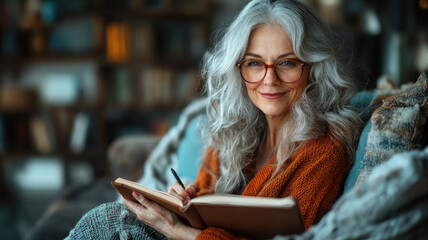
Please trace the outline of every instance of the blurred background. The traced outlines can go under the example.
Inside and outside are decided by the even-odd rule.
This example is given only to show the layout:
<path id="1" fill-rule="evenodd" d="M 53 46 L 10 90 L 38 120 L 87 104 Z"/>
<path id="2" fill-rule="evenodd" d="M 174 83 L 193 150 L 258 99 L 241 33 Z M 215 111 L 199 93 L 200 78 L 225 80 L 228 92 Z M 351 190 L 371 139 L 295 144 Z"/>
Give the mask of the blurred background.
<path id="1" fill-rule="evenodd" d="M 3 239 L 22 239 L 37 222 L 52 203 L 71 187 L 90 183 L 102 178 L 109 178 L 111 173 L 106 156 L 109 145 L 120 136 L 145 134 L 161 136 L 175 123 L 180 112 L 186 105 L 201 94 L 198 69 L 202 55 L 212 44 L 211 40 L 215 31 L 227 25 L 248 1 L 242 0 L 0 0 L 0 230 Z M 361 89 L 371 89 L 376 87 L 376 80 L 382 76 L 386 76 L 398 85 L 416 80 L 418 75 L 428 67 L 428 0 L 306 0 L 320 12 L 332 28 L 337 38 L 341 54 L 356 74 Z"/>

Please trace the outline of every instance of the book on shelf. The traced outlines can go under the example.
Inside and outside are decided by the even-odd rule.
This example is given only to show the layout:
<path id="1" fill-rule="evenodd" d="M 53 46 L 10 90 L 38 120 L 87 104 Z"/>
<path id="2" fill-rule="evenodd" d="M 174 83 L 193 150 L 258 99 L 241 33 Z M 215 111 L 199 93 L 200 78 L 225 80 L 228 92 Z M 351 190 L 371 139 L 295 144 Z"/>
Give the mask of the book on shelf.
<path id="1" fill-rule="evenodd" d="M 196 69 L 191 69 L 184 71 L 180 71 L 177 75 L 177 83 L 176 81 L 177 87 L 175 88 L 176 100 L 177 102 L 181 104 L 186 104 L 198 96 L 198 92 L 199 78 L 200 75 L 198 70 Z"/>
<path id="2" fill-rule="evenodd" d="M 53 123 L 48 116 L 37 115 L 30 118 L 31 134 L 34 146 L 36 150 L 40 153 L 45 154 L 53 152 L 55 148 L 55 135 Z"/>
<path id="3" fill-rule="evenodd" d="M 88 54 L 94 51 L 95 47 L 95 35 L 93 34 L 96 30 L 97 26 L 97 22 L 95 17 L 82 17 L 84 18 L 71 19 L 54 25 L 55 26 L 49 34 L 48 44 L 49 48 L 49 51 L 55 54 L 68 54 L 73 55 L 78 54 Z"/>
<path id="4" fill-rule="evenodd" d="M 194 23 L 190 25 L 190 37 L 191 41 L 189 50 L 190 54 L 192 60 L 196 62 L 200 62 L 207 48 L 207 43 L 208 29 L 205 28 L 203 24 L 199 23 Z"/>
<path id="5" fill-rule="evenodd" d="M 155 48 L 154 50 L 155 45 L 154 40 L 155 32 L 154 28 L 150 22 L 146 21 L 138 21 L 132 25 L 131 30 L 131 37 L 132 45 L 131 47 L 134 59 L 141 59 L 150 60 L 154 58 L 155 54 Z"/>
<path id="6" fill-rule="evenodd" d="M 72 130 L 70 140 L 70 148 L 73 152 L 78 153 L 82 153 L 85 148 L 87 144 L 89 132 L 90 130 L 90 118 L 89 114 L 82 112 L 76 114 L 74 121 L 73 129 Z"/>
<path id="7" fill-rule="evenodd" d="M 279 234 L 283 235 L 300 233 L 304 231 L 304 226 L 298 205 L 293 197 L 281 198 L 269 198 L 255 197 L 227 194 L 210 194 L 201 196 L 194 198 L 186 205 L 179 199 L 167 193 L 156 190 L 122 178 L 119 178 L 112 182 L 113 187 L 126 199 L 137 202 L 132 195 L 133 190 L 134 191 L 155 202 L 176 214 L 191 226 L 198 229 L 203 229 L 207 227 L 213 226 L 226 229 L 236 234 L 254 239 L 263 238 L 270 238 Z"/>
<path id="8" fill-rule="evenodd" d="M 151 107 L 159 105 L 167 105 L 171 104 L 173 100 L 172 87 L 173 79 L 173 75 L 172 70 L 167 68 L 157 67 L 148 67 L 140 71 L 138 79 L 138 84 L 140 91 L 139 95 L 140 97 L 139 102 L 142 107 Z"/>
<path id="9" fill-rule="evenodd" d="M 125 106 L 130 104 L 134 101 L 136 96 L 135 87 L 135 80 L 134 73 L 131 69 L 123 68 L 117 68 L 112 71 L 109 75 L 109 82 L 108 86 L 109 100 L 113 105 Z"/>
<path id="10" fill-rule="evenodd" d="M 3 153 L 5 149 L 5 145 L 4 128 L 3 117 L 0 113 L 0 153 Z"/>
<path id="11" fill-rule="evenodd" d="M 117 22 L 112 22 L 107 25 L 106 30 L 106 56 L 109 61 L 115 62 L 126 61 L 131 58 L 131 30 L 129 24 L 125 23 Z"/>
<path id="12" fill-rule="evenodd" d="M 55 123 L 55 129 L 56 141 L 57 149 L 68 149 L 69 147 L 69 143 L 72 130 L 74 122 L 75 112 L 65 108 L 60 108 L 51 112 L 53 122 Z"/>

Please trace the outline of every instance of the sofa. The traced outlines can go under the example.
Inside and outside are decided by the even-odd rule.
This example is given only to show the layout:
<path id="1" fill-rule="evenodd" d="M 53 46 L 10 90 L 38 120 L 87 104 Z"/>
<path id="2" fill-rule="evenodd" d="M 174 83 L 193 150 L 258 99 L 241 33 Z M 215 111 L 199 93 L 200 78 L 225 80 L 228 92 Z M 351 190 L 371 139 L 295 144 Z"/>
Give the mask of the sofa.
<path id="1" fill-rule="evenodd" d="M 417 80 L 397 87 L 385 78 L 380 78 L 377 89 L 361 91 L 351 100 L 351 104 L 360 113 L 365 125 L 361 132 L 353 166 L 344 184 L 343 193 L 331 210 L 318 223 L 302 234 L 294 236 L 279 236 L 274 239 L 428 239 L 428 230 L 423 226 L 428 226 L 428 188 L 424 184 L 428 183 L 428 128 L 426 123 L 428 116 L 428 72 L 424 71 Z M 28 239 L 63 239 L 85 212 L 96 206 L 106 202 L 119 201 L 119 196 L 110 185 L 110 181 L 118 177 L 127 178 L 157 189 L 165 191 L 175 180 L 169 171 L 169 167 L 174 167 L 185 181 L 190 183 L 195 179 L 197 170 L 201 162 L 202 152 L 198 127 L 205 121 L 205 107 L 208 102 L 202 98 L 193 102 L 183 110 L 176 125 L 169 130 L 167 134 L 160 139 L 152 136 L 124 136 L 113 142 L 108 151 L 108 159 L 112 173 L 110 177 L 89 184 L 68 189 L 49 209 L 29 232 Z"/>

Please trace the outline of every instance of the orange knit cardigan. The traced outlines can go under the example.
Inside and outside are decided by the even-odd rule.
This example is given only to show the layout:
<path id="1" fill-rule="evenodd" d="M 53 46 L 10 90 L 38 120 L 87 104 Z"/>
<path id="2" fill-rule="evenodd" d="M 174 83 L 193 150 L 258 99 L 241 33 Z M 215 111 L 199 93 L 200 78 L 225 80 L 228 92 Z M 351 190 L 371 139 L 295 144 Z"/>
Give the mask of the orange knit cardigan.
<path id="1" fill-rule="evenodd" d="M 258 172 L 251 180 L 240 195 L 277 198 L 293 196 L 298 202 L 306 230 L 313 224 L 319 221 L 322 216 L 330 209 L 336 199 L 340 196 L 344 179 L 347 175 L 350 168 L 350 164 L 348 160 L 344 144 L 341 142 L 335 141 L 328 135 L 303 142 L 296 152 L 281 166 L 281 170 L 275 177 L 271 179 L 271 175 L 275 169 L 275 157 Z M 205 153 L 204 162 L 198 173 L 195 183 L 197 190 L 197 194 L 201 195 L 213 192 L 216 180 L 221 174 L 219 165 L 218 152 L 210 149 Z M 209 227 L 201 232 L 196 239 L 244 239 L 224 229 Z"/>

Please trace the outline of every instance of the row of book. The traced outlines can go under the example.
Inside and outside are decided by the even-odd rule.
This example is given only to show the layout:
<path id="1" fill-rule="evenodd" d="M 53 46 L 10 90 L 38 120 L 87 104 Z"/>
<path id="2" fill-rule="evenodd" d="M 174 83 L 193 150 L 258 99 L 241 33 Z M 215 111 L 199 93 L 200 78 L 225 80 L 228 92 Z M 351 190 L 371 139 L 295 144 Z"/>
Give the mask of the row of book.
<path id="1" fill-rule="evenodd" d="M 95 148 L 98 146 L 95 140 L 96 128 L 94 125 L 94 119 L 93 114 L 86 112 L 71 113 L 61 112 L 50 113 L 49 112 L 34 114 L 0 114 L 0 153 L 21 153 L 26 151 L 31 152 L 35 151 L 41 154 L 49 154 L 59 152 L 81 153 L 85 151 L 89 148 Z"/>
<path id="2" fill-rule="evenodd" d="M 41 56 L 49 54 L 65 54 L 69 55 L 88 54 L 93 53 L 96 48 L 95 41 L 95 33 L 97 25 L 95 18 L 89 17 L 85 18 L 75 19 L 56 25 L 55 28 L 51 28 L 49 34 L 43 34 L 39 31 L 30 31 L 19 29 L 5 29 L 5 31 L 0 33 L 0 54 L 7 56 Z"/>
<path id="3" fill-rule="evenodd" d="M 163 67 L 147 67 L 140 70 L 136 70 L 124 68 L 119 68 L 115 69 L 109 74 L 109 78 L 107 92 L 110 105 L 125 106 L 133 105 L 145 109 L 149 109 L 158 106 L 174 107 L 183 106 L 192 100 L 200 96 L 199 91 L 200 79 L 198 69 L 193 69 L 178 71 Z"/>
<path id="4" fill-rule="evenodd" d="M 168 11 L 174 9 L 179 11 L 188 12 L 192 11 L 197 12 L 206 11 L 209 4 L 211 0 L 124 0 L 120 1 L 114 0 L 105 0 L 105 6 L 107 10 L 134 10 L 157 11 Z"/>
<path id="5" fill-rule="evenodd" d="M 178 117 L 179 111 L 170 111 L 164 112 L 160 111 L 147 113 L 142 112 L 116 113 L 106 115 L 106 129 L 102 130 L 97 123 L 93 112 L 85 111 L 77 112 L 49 112 L 34 114 L 20 114 L 0 113 L 0 154 L 31 154 L 35 153 L 44 154 L 67 154 L 96 153 L 103 151 L 102 146 L 106 146 L 119 137 L 126 135 L 131 135 L 148 134 L 161 136 L 165 134 L 175 122 Z M 105 132 L 100 136 L 99 131 Z M 99 139 L 102 135 L 106 139 Z"/>
<path id="6" fill-rule="evenodd" d="M 201 23 L 177 22 L 134 21 L 122 21 L 120 22 L 111 22 L 106 25 L 106 57 L 108 61 L 115 62 L 124 62 L 132 60 L 145 60 L 149 61 L 156 58 L 163 59 L 182 59 L 198 62 L 206 50 L 206 30 Z"/>

